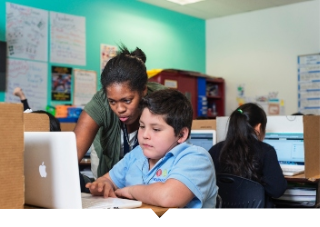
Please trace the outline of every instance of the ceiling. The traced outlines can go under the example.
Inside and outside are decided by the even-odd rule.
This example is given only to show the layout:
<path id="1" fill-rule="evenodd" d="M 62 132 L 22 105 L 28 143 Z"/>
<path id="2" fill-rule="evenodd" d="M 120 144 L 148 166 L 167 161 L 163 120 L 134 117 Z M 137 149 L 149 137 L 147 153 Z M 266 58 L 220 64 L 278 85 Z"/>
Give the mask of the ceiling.
<path id="1" fill-rule="evenodd" d="M 292 4 L 296 3 L 310 1 L 314 0 L 207 0 L 187 5 L 181 5 L 170 2 L 166 0 L 138 0 L 138 1 L 146 3 L 163 8 L 181 13 L 191 16 L 203 19 L 208 19 L 222 17 L 237 14 L 258 10 L 275 7 Z"/>

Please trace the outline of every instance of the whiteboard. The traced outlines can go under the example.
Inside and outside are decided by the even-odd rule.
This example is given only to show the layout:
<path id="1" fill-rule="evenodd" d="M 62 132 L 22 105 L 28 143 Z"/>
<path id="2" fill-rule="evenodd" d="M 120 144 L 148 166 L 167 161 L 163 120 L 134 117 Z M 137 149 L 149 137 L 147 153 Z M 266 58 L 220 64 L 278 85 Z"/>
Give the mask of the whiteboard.
<path id="1" fill-rule="evenodd" d="M 88 103 L 96 92 L 97 90 L 97 76 L 95 71 L 76 69 L 74 69 L 74 96 L 73 94 L 74 100 L 74 105 L 79 106 L 83 106 Z"/>
<path id="2" fill-rule="evenodd" d="M 307 114 L 311 114 L 320 115 L 320 54 L 312 54 L 310 55 L 306 55 L 298 56 L 298 108 L 300 113 Z"/>
<path id="3" fill-rule="evenodd" d="M 50 24 L 51 22 L 50 31 L 50 49 L 51 47 L 50 56 L 50 61 L 56 63 L 70 64 L 77 65 L 86 65 L 86 48 L 85 21 L 85 17 L 76 16 L 54 12 L 50 12 Z"/>
<path id="4" fill-rule="evenodd" d="M 7 52 L 9 57 L 13 57 L 27 59 L 32 60 L 47 61 L 48 39 L 48 12 L 44 10 L 33 8 L 6 2 L 6 38 L 8 51 Z"/>
<path id="5" fill-rule="evenodd" d="M 13 90 L 17 87 L 21 87 L 25 95 L 32 110 L 46 110 L 47 100 L 47 64 L 45 63 L 22 60 L 8 59 L 8 67 L 7 88 L 5 96 L 5 102 L 21 103 L 19 98 L 13 95 Z"/>

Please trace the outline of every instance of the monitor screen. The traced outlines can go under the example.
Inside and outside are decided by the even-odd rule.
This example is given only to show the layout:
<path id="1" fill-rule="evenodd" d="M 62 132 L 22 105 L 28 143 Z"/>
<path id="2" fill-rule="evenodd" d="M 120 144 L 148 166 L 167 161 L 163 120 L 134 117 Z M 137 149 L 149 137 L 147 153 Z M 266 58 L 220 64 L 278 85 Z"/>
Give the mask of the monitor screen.
<path id="1" fill-rule="evenodd" d="M 265 138 L 263 142 L 267 143 L 273 146 L 276 151 L 278 159 L 281 164 L 304 164 L 304 140 L 303 133 L 266 133 L 266 134 Z"/>
<path id="2" fill-rule="evenodd" d="M 5 91 L 6 85 L 6 70 L 7 50 L 6 42 L 2 41 L 0 41 L 0 91 Z"/>
<path id="3" fill-rule="evenodd" d="M 216 144 L 216 131 L 214 130 L 191 130 L 190 137 L 188 141 L 193 144 L 196 145 L 200 146 L 204 148 L 208 151 L 212 146 Z"/>

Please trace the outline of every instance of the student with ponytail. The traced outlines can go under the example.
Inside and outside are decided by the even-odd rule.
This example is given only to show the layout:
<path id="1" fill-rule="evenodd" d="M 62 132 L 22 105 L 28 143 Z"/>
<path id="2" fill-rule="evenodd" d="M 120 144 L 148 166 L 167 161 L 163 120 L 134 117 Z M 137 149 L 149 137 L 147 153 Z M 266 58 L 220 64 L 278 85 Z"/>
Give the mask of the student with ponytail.
<path id="1" fill-rule="evenodd" d="M 214 162 L 216 173 L 227 173 L 232 174 L 256 181 L 263 185 L 266 195 L 266 207 L 274 207 L 271 197 L 276 198 L 282 196 L 287 187 L 287 182 L 284 177 L 278 161 L 275 149 L 271 146 L 263 142 L 267 121 L 267 117 L 263 109 L 256 104 L 252 103 L 246 103 L 233 111 L 229 118 L 229 122 L 227 134 L 225 140 L 218 143 L 212 147 L 209 151 Z"/>
<path id="2" fill-rule="evenodd" d="M 142 98 L 157 90 L 166 89 L 166 87 L 160 84 L 148 81 L 147 71 L 145 63 L 146 61 L 146 55 L 140 48 L 136 47 L 134 51 L 129 51 L 126 46 L 120 44 L 118 54 L 108 61 L 101 75 L 101 89 L 94 95 L 89 103 L 87 103 L 79 118 L 74 130 L 76 136 L 77 144 L 78 159 L 79 163 L 91 146 L 91 167 L 93 175 L 95 179 L 91 179 L 84 175 L 80 174 L 81 192 L 89 192 L 84 185 L 107 173 L 112 167 L 138 144 L 137 137 L 137 133 L 139 126 L 139 120 L 141 112 L 139 105 Z"/>

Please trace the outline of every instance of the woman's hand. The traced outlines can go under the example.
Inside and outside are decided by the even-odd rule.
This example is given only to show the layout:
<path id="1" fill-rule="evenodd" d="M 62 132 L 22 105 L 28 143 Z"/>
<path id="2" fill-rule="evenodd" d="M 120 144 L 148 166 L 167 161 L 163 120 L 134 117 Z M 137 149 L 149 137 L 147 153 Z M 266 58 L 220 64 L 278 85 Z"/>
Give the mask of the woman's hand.
<path id="1" fill-rule="evenodd" d="M 111 180 L 104 176 L 97 179 L 97 180 L 91 183 L 87 183 L 86 186 L 90 191 L 91 194 L 97 196 L 102 196 L 106 198 L 108 197 L 112 197 L 116 198 L 117 197 L 115 193 L 115 187 Z"/>

